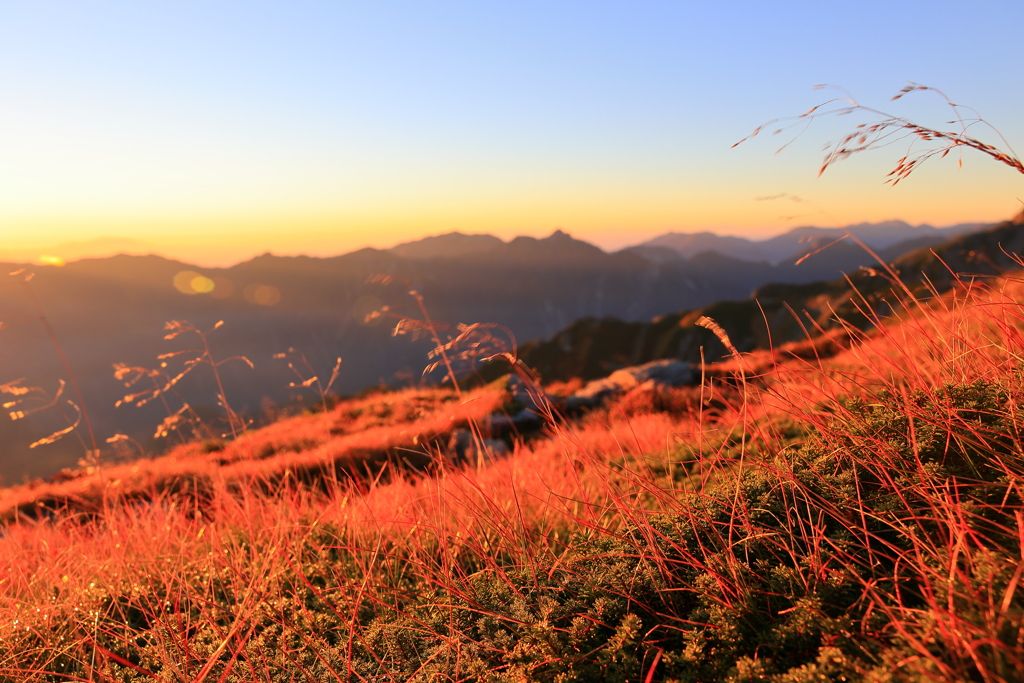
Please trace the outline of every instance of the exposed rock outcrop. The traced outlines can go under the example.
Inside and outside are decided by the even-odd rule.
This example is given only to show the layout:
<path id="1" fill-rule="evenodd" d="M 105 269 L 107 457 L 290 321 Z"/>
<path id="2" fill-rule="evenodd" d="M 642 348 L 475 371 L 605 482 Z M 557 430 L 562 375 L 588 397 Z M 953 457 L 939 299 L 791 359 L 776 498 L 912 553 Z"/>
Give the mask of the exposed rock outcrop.
<path id="1" fill-rule="evenodd" d="M 667 388 L 690 385 L 697 381 L 700 375 L 691 365 L 674 359 L 664 359 L 617 370 L 607 377 L 591 381 L 566 399 L 566 406 L 570 411 L 597 405 L 609 398 L 640 386 L 647 386 L 651 388 Z"/>

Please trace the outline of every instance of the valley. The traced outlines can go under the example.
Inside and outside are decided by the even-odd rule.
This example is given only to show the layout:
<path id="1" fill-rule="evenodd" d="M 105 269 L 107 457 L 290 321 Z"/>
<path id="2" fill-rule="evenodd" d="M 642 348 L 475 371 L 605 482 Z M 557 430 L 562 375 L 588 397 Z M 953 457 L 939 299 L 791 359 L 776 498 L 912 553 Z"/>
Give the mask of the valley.
<path id="1" fill-rule="evenodd" d="M 702 343 L 713 354 L 716 342 L 701 330 L 696 337 L 676 324 L 685 314 L 719 302 L 736 301 L 737 312 L 715 311 L 745 351 L 765 342 L 750 294 L 768 284 L 829 281 L 875 262 L 872 256 L 848 240 L 835 243 L 834 231 L 801 227 L 761 245 L 774 256 L 792 249 L 779 263 L 744 261 L 742 251 L 729 251 L 737 239 L 705 243 L 728 253 L 675 251 L 661 244 L 679 235 L 610 254 L 559 231 L 544 239 L 518 238 L 507 243 L 489 236 L 452 234 L 424 239 L 387 250 L 364 250 L 328 259 L 265 255 L 229 268 L 205 269 L 155 256 L 117 256 L 72 261 L 63 267 L 8 264 L 5 272 L 35 273 L 29 285 L 41 308 L 36 310 L 20 274 L 0 281 L 5 328 L 0 329 L 0 367 L 7 368 L 1 381 L 19 379 L 52 395 L 68 376 L 37 318 L 41 309 L 51 325 L 79 385 L 85 406 L 100 441 L 119 433 L 133 438 L 146 453 L 163 451 L 168 445 L 152 436 L 157 425 L 185 402 L 200 412 L 218 434 L 225 431 L 213 376 L 204 367 L 176 385 L 171 407 L 155 401 L 141 407 L 115 404 L 131 391 L 114 378 L 114 363 L 154 371 L 160 369 L 158 356 L 186 349 L 196 338 L 163 339 L 165 322 L 183 319 L 204 330 L 225 321 L 209 338 L 213 359 L 245 357 L 220 367 L 225 394 L 234 409 L 261 424 L 287 405 L 297 409 L 316 400 L 310 391 L 289 386 L 297 378 L 275 355 L 294 349 L 310 363 L 306 377 L 328 374 L 338 356 L 344 360 L 333 391 L 350 395 L 372 386 L 406 386 L 441 380 L 439 372 L 420 380 L 431 341 L 391 335 L 398 318 L 423 318 L 408 290 L 421 294 L 432 318 L 447 327 L 443 335 L 457 336 L 457 324 L 497 323 L 513 334 L 504 344 L 522 346 L 523 358 L 547 380 L 600 377 L 620 367 L 671 356 L 695 363 Z M 27 445 L 66 426 L 73 412 L 42 411 L 21 422 L 0 422 L 0 433 L 7 448 L 0 474 L 7 483 L 52 474 L 80 460 L 85 446 L 71 437 L 30 451 Z M 853 227 L 885 260 L 967 230 L 966 225 L 940 229 L 896 223 Z M 185 271 L 220 286 L 207 292 L 176 289 L 175 278 Z M 802 330 L 783 312 L 771 332 L 781 341 L 799 338 Z M 818 287 L 813 286 L 794 300 L 794 307 L 805 306 Z M 610 329 L 579 336 L 605 318 Z M 261 303 L 253 295 L 260 286 L 275 294 Z M 387 306 L 387 315 L 367 322 L 366 315 Z M 592 357 L 578 347 L 600 339 Z M 168 380 L 181 368 L 170 358 Z M 390 284 L 372 283 L 374 276 L 388 276 Z M 800 257 L 830 246 L 799 264 Z"/>

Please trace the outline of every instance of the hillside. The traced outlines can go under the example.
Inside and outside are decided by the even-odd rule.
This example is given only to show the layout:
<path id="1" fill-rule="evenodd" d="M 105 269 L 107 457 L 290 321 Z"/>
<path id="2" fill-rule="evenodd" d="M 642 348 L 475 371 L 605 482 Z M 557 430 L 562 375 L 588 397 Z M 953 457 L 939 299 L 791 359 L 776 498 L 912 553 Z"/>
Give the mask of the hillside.
<path id="1" fill-rule="evenodd" d="M 118 404 L 127 390 L 114 376 L 114 363 L 153 370 L 161 354 L 187 349 L 199 339 L 193 336 L 164 341 L 164 324 L 183 319 L 206 331 L 222 320 L 226 324 L 208 337 L 214 360 L 245 356 L 255 367 L 236 360 L 220 367 L 225 394 L 234 410 L 259 422 L 312 393 L 289 386 L 296 379 L 285 363 L 272 358 L 292 347 L 309 360 L 307 376 L 328 374 L 338 356 L 345 359 L 333 391 L 350 395 L 371 386 L 415 384 L 428 361 L 429 341 L 393 336 L 383 317 L 366 324 L 365 315 L 386 305 L 390 316 L 423 318 L 408 289 L 421 293 L 433 319 L 450 326 L 441 333 L 454 335 L 458 323 L 500 323 L 520 341 L 549 337 L 579 319 L 611 317 L 638 322 L 672 311 L 697 308 L 720 300 L 747 299 L 751 291 L 769 282 L 804 282 L 831 278 L 871 260 L 857 246 L 839 243 L 801 264 L 749 263 L 711 252 L 685 258 L 673 252 L 627 250 L 610 254 L 559 231 L 544 239 L 521 237 L 507 243 L 484 235 L 443 235 L 385 250 L 368 249 L 332 258 L 262 256 L 227 269 L 206 269 L 154 256 L 119 256 L 70 262 L 64 267 L 36 267 L 31 285 L 75 376 L 99 442 L 118 434 L 130 435 L 147 451 L 162 451 L 167 445 L 152 435 L 168 409 L 157 401 L 140 408 Z M 0 279 L 0 314 L 7 323 L 0 331 L 0 367 L 13 368 L 0 382 L 24 378 L 23 386 L 41 387 L 50 398 L 69 378 L 32 305 L 20 276 Z M 70 438 L 29 450 L 30 443 L 69 424 L 56 410 L 29 415 L 23 422 L 0 422 L 0 435 L 9 451 L 0 466 L 0 476 L 7 482 L 51 474 L 78 461 L 87 446 Z M 203 367 L 176 386 L 171 411 L 187 402 L 223 434 L 215 378 Z M 199 292 L 188 284 L 197 276 L 211 290 Z M 392 278 L 390 286 L 367 281 L 382 275 Z M 185 272 L 184 292 L 173 284 Z M 818 247 L 810 243 L 798 246 L 804 251 Z M 65 408 L 65 417 L 74 419 L 72 408 Z M 6 273 L 23 269 L 12 263 Z"/>
<path id="2" fill-rule="evenodd" d="M 978 224 L 963 224 L 939 228 L 929 225 L 912 226 L 903 221 L 894 220 L 878 223 L 863 223 L 837 228 L 822 228 L 814 226 L 800 226 L 768 239 L 756 240 L 731 236 L 720 236 L 711 232 L 691 233 L 670 232 L 651 239 L 637 246 L 641 248 L 653 247 L 666 248 L 686 258 L 705 252 L 713 251 L 728 257 L 751 262 L 791 263 L 807 252 L 806 243 L 813 241 L 823 244 L 823 240 L 840 238 L 848 232 L 877 251 L 898 247 L 898 254 L 908 250 L 909 244 L 916 243 L 921 247 L 937 245 L 963 235 L 990 227 Z"/>
<path id="3" fill-rule="evenodd" d="M 867 332 L 836 339 L 831 359 L 745 353 L 704 369 L 708 381 L 674 390 L 644 384 L 572 420 L 551 416 L 539 433 L 495 435 L 495 425 L 521 401 L 497 383 L 457 397 L 450 389 L 374 394 L 255 430 L 235 441 L 187 444 L 165 458 L 67 472 L 59 481 L 7 489 L 1 500 L 7 519 L 0 540 L 0 677 L 12 680 L 280 680 L 703 681 L 1013 681 L 1024 667 L 1019 525 L 1024 464 L 1020 442 L 1021 276 L 999 278 L 949 281 L 950 293 L 909 304 L 898 319 L 884 316 Z M 485 448 L 477 457 L 457 450 L 461 435 L 477 431 Z"/>
<path id="4" fill-rule="evenodd" d="M 578 320 L 549 339 L 522 344 L 519 355 L 547 381 L 563 381 L 576 377 L 588 380 L 604 376 L 618 368 L 671 357 L 691 363 L 719 360 L 729 353 L 711 332 L 693 324 L 704 315 L 719 322 L 740 351 L 752 351 L 817 336 L 821 331 L 853 326 L 863 331 L 875 323 L 877 316 L 901 309 L 906 293 L 877 262 L 875 266 L 855 271 L 847 277 L 801 285 L 772 284 L 759 287 L 748 300 L 724 301 L 707 306 L 656 317 L 648 322 L 632 322 L 611 318 L 589 318 Z M 1024 253 L 1024 222 L 1018 217 L 982 232 L 966 235 L 936 247 L 918 249 L 897 257 L 890 252 L 881 252 L 905 285 L 919 296 L 927 296 L 932 288 L 943 291 L 952 286 L 956 275 L 981 281 L 1020 267 L 1013 254 Z"/>

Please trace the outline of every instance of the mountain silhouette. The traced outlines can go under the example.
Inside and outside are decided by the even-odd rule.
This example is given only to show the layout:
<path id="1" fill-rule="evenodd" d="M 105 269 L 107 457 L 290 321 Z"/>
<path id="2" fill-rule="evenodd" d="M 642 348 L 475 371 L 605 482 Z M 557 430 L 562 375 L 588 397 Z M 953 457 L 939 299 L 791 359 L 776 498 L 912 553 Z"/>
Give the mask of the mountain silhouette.
<path id="1" fill-rule="evenodd" d="M 796 227 L 780 235 L 764 240 L 754 240 L 731 236 L 721 236 L 710 232 L 692 233 L 682 233 L 670 232 L 642 243 L 639 247 L 661 247 L 670 249 L 685 257 L 691 257 L 701 252 L 714 251 L 740 260 L 751 261 L 767 261 L 774 264 L 793 262 L 809 251 L 805 246 L 810 241 L 820 242 L 823 238 L 837 239 L 849 232 L 873 249 L 884 249 L 903 242 L 918 240 L 922 246 L 939 244 L 960 235 L 988 227 L 983 224 L 961 224 L 940 228 L 927 225 L 913 226 L 903 221 L 894 220 L 878 223 L 861 223 L 839 228 L 824 228 L 812 226 Z"/>
<path id="2" fill-rule="evenodd" d="M 735 347 L 744 352 L 805 340 L 819 331 L 840 330 L 847 323 L 867 330 L 874 323 L 864 312 L 885 316 L 903 295 L 877 263 L 873 266 L 830 281 L 798 284 L 772 283 L 761 286 L 747 300 L 725 301 L 659 316 L 647 321 L 627 321 L 611 317 L 579 319 L 549 338 L 529 342 L 520 347 L 520 358 L 546 381 L 565 380 L 577 377 L 588 380 L 605 376 L 618 369 L 670 357 L 692 363 L 711 362 L 725 358 L 728 352 L 714 334 L 694 324 L 702 315 L 712 318 L 724 328 Z M 915 249 L 891 259 L 891 266 L 917 297 L 928 298 L 934 289 L 942 292 L 954 285 L 956 272 L 966 278 L 998 276 L 1021 268 L 1021 261 L 1012 254 L 1024 254 L 1024 211 L 1020 216 L 984 231 L 963 235 L 942 245 Z M 825 251 L 850 250 L 851 246 L 839 242 Z M 902 245 L 896 244 L 878 253 L 890 255 Z M 931 239 L 928 235 L 901 244 Z"/>
<path id="3" fill-rule="evenodd" d="M 413 259 L 456 258 L 479 254 L 498 247 L 505 243 L 498 238 L 487 234 L 478 234 L 468 235 L 458 232 L 452 232 L 443 235 L 431 236 L 418 240 L 400 244 L 387 250 L 391 253 L 402 258 Z"/>
<path id="4" fill-rule="evenodd" d="M 159 248 L 145 241 L 127 238 L 109 237 L 100 237 L 90 240 L 69 242 L 52 245 L 46 247 L 16 248 L 0 248 L 0 262 L 34 262 L 44 255 L 58 258 L 67 261 L 77 260 L 93 257 L 100 253 L 122 253 L 145 254 L 155 252 Z"/>
<path id="5" fill-rule="evenodd" d="M 429 339 L 391 335 L 397 318 L 423 318 L 410 289 L 422 296 L 444 339 L 458 334 L 457 324 L 496 323 L 506 327 L 518 341 L 554 337 L 576 320 L 613 317 L 631 325 L 672 311 L 693 310 L 724 300 L 748 300 L 751 292 L 769 282 L 803 283 L 831 279 L 873 262 L 871 256 L 843 241 L 797 265 L 746 261 L 710 250 L 687 257 L 662 247 L 640 247 L 609 253 L 558 230 L 546 238 L 520 237 L 507 242 L 485 235 L 443 235 L 385 250 L 365 249 L 331 258 L 260 256 L 228 268 L 204 268 L 157 256 L 122 255 L 69 262 L 65 267 L 35 266 L 32 288 L 72 368 L 99 438 L 127 433 L 150 451 L 163 447 L 152 435 L 167 412 L 156 400 L 142 408 L 115 405 L 129 390 L 113 378 L 113 363 L 157 369 L 162 354 L 195 347 L 198 338 L 163 339 L 165 321 L 186 320 L 205 330 L 225 322 L 208 337 L 215 360 L 245 355 L 256 369 L 234 360 L 219 368 L 232 408 L 256 417 L 303 394 L 286 364 L 271 357 L 292 347 L 306 356 L 314 374 L 327 375 L 339 355 L 344 359 L 335 391 L 353 393 L 373 385 L 419 382 L 432 344 Z M 24 377 L 24 385 L 41 387 L 52 395 L 67 375 L 41 324 L 20 276 L 0 278 L 0 368 L 5 368 L 0 384 Z M 71 437 L 30 451 L 27 444 L 67 424 L 54 409 L 17 421 L 0 421 L 0 437 L 7 446 L 0 473 L 7 481 L 49 474 L 74 463 L 86 449 Z M 210 369 L 199 366 L 176 387 L 184 400 L 208 416 L 222 414 Z M 214 289 L 185 293 L 175 286 L 197 278 Z M 385 315 L 367 322 L 366 314 L 386 306 Z M 0 263 L 10 273 L 24 266 Z"/>

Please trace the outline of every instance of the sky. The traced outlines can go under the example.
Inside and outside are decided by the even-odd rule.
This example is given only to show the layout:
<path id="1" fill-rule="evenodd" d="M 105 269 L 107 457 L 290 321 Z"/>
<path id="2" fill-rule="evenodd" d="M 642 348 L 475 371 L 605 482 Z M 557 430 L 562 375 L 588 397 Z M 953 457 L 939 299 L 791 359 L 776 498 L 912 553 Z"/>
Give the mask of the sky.
<path id="1" fill-rule="evenodd" d="M 952 114 L 940 96 L 926 92 L 889 102 L 909 80 L 929 85 L 974 108 L 1018 151 L 1024 153 L 1024 63 L 1018 49 L 1024 6 L 1020 0 L 964 2 L 555 2 L 343 2 L 194 2 L 0 1 L 0 251 L 106 238 L 135 239 L 207 265 L 226 265 L 261 253 L 331 255 L 452 232 L 545 236 L 558 229 L 612 250 L 670 231 L 711 231 L 763 238 L 799 225 L 837 225 L 893 219 L 937 225 L 1001 221 L 1022 209 L 1024 176 L 973 151 L 930 162 L 894 188 L 884 176 L 907 150 L 907 142 L 852 157 L 817 177 L 823 148 L 869 116 L 817 119 L 780 153 L 775 151 L 800 129 L 731 146 L 763 122 L 801 113 L 835 95 L 814 85 L 839 84 L 861 104 L 943 127 Z M 971 128 L 986 141 L 1003 143 L 991 129 Z"/>

